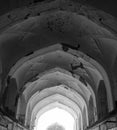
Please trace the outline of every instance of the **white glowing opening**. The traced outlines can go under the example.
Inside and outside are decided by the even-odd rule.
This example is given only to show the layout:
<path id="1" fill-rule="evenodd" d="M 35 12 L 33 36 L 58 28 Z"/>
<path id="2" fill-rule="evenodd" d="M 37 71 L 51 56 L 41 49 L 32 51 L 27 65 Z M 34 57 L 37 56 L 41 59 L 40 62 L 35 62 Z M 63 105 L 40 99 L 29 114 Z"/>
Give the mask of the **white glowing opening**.
<path id="1" fill-rule="evenodd" d="M 46 112 L 42 115 L 40 117 L 38 120 L 38 122 L 37 126 L 35 126 L 34 130 L 47 130 L 47 128 L 53 124 L 57 123 L 58 124 L 64 127 L 65 130 L 74 130 L 75 125 L 75 121 L 72 115 L 68 112 L 60 108 L 56 107 L 57 108 L 54 108 Z"/>

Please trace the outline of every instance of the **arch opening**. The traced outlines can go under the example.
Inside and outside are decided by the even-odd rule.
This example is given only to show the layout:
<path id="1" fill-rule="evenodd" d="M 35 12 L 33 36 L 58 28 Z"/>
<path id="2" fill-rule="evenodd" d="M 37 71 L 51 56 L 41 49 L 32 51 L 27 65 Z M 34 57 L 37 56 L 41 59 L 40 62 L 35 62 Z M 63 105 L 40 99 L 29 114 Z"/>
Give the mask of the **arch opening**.
<path id="1" fill-rule="evenodd" d="M 88 126 L 88 112 L 86 104 L 82 98 L 81 99 L 81 95 L 78 99 L 77 95 L 78 96 L 77 94 L 74 98 L 74 95 L 73 98 L 71 98 L 70 94 L 69 97 L 67 97 L 64 95 L 63 97 L 62 93 L 56 94 L 56 92 L 53 96 L 53 93 L 51 96 L 47 95 L 49 96 L 45 98 L 41 101 L 36 102 L 38 103 L 35 102 L 33 105 L 35 107 L 31 107 L 32 105 L 28 105 L 27 108 L 26 113 L 27 111 L 25 119 L 26 121 L 25 123 L 28 125 L 31 119 L 31 123 L 33 121 L 35 116 L 37 116 L 34 114 L 38 113 L 38 111 L 48 104 L 49 105 L 51 103 L 58 101 L 68 106 L 78 113 L 79 113 L 80 110 L 81 114 L 85 108 L 85 112 L 87 113 L 83 113 L 84 121 L 83 119 L 84 125 L 84 126 Z M 37 96 L 39 100 L 39 95 L 41 95 L 41 93 L 37 93 L 34 98 L 35 99 L 31 101 L 31 102 L 35 101 L 35 100 Z M 59 91 L 59 88 L 57 87 L 53 87 L 55 88 L 52 88 L 52 90 L 57 90 L 57 88 L 58 88 Z M 62 92 L 65 90 L 63 89 L 60 91 Z M 30 113 L 32 113 L 32 115 L 30 118 Z M 68 93 L 68 91 L 65 91 L 65 93 Z M 77 99 L 78 101 L 78 102 L 76 101 Z M 75 96 L 75 93 L 73 93 L 74 94 Z M 30 112 L 29 110 L 30 108 Z"/>
<path id="2" fill-rule="evenodd" d="M 56 128 L 57 126 L 61 126 L 65 129 L 63 130 L 75 130 L 75 124 L 76 126 L 74 118 L 70 113 L 65 110 L 62 109 L 58 107 L 56 107 L 52 109 L 47 111 L 41 115 L 38 119 L 37 125 L 36 123 L 34 129 L 35 130 L 39 130 L 37 129 L 44 130 L 50 130 L 48 129 L 53 130 L 49 128 L 51 127 L 49 126 L 53 126 L 56 125 Z M 58 130 L 57 128 L 55 129 Z"/>

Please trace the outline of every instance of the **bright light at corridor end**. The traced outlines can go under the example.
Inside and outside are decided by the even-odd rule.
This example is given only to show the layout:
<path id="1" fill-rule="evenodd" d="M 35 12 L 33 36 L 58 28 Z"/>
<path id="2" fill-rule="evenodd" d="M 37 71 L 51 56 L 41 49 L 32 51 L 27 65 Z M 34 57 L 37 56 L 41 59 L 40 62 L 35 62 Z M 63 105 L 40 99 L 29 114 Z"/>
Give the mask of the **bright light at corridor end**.
<path id="1" fill-rule="evenodd" d="M 56 107 L 57 108 L 54 108 L 50 110 L 49 110 L 39 117 L 41 118 L 38 119 L 38 123 L 37 126 L 35 126 L 34 130 L 50 130 L 49 128 L 54 125 L 57 124 L 65 129 L 62 130 L 74 130 L 75 122 L 75 121 L 72 115 L 68 112 L 60 108 Z M 58 130 L 60 129 L 56 129 L 54 130 Z"/>

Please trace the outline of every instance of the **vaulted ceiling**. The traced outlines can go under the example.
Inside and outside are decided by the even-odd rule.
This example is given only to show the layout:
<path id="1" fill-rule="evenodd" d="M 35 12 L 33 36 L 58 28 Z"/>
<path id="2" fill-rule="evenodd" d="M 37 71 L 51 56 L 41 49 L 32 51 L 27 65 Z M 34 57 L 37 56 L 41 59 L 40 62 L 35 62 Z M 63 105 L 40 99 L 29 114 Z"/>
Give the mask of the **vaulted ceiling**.
<path id="1" fill-rule="evenodd" d="M 30 128 L 35 125 L 35 118 L 38 118 L 44 111 L 56 106 L 62 107 L 71 112 L 74 117 L 78 119 L 80 128 L 84 129 L 102 119 L 108 114 L 116 108 L 117 97 L 116 92 L 117 94 L 117 72 L 116 68 L 117 64 L 117 33 L 116 18 L 104 12 L 89 6 L 83 4 L 83 2 L 87 3 L 88 1 L 82 1 L 79 3 L 76 1 L 64 1 L 56 0 L 41 3 L 35 2 L 37 4 L 20 8 L 7 13 L 0 17 L 0 29 L 1 33 L 0 38 L 0 74 L 1 78 L 0 89 L 0 98 L 1 102 L 0 107 L 5 114 L 14 118 L 27 127 Z M 94 2 L 89 1 L 90 5 L 94 3 Z"/>
<path id="2" fill-rule="evenodd" d="M 87 4 L 94 7 L 102 10 L 116 17 L 117 17 L 117 12 L 116 14 L 117 10 L 116 5 L 116 0 L 73 0 L 73 1 L 82 3 L 83 4 Z M 0 0 L 0 15 L 1 15 L 8 12 L 9 11 L 14 9 L 17 8 L 24 6 L 30 6 L 31 4 L 40 3 L 44 1 L 46 2 L 46 1 L 48 2 L 53 0 L 16 0 L 18 1 L 14 0 Z"/>

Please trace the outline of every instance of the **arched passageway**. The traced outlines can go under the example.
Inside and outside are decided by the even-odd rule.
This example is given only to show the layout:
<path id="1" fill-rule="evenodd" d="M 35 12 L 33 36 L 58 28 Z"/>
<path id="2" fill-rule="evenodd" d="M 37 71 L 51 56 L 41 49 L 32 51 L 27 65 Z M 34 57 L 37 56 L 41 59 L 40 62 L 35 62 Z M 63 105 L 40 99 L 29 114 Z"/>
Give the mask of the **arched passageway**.
<path id="1" fill-rule="evenodd" d="M 117 51 L 116 36 L 110 31 L 89 19 L 85 16 L 70 11 L 57 9 L 57 10 L 51 12 L 43 13 L 39 16 L 35 16 L 28 19 L 15 24 L 2 32 L 0 36 L 0 43 L 1 71 L 2 69 L 1 78 L 2 82 L 1 83 L 1 98 L 2 102 L 1 104 L 1 108 L 14 118 L 27 129 L 33 130 L 34 129 L 38 129 L 34 127 L 38 120 L 42 115 L 48 111 L 57 107 L 61 108 L 71 114 L 75 121 L 75 130 L 82 130 L 87 129 L 105 117 L 115 109 L 115 103 L 117 99 L 116 92 L 116 75 L 115 68 Z"/>

